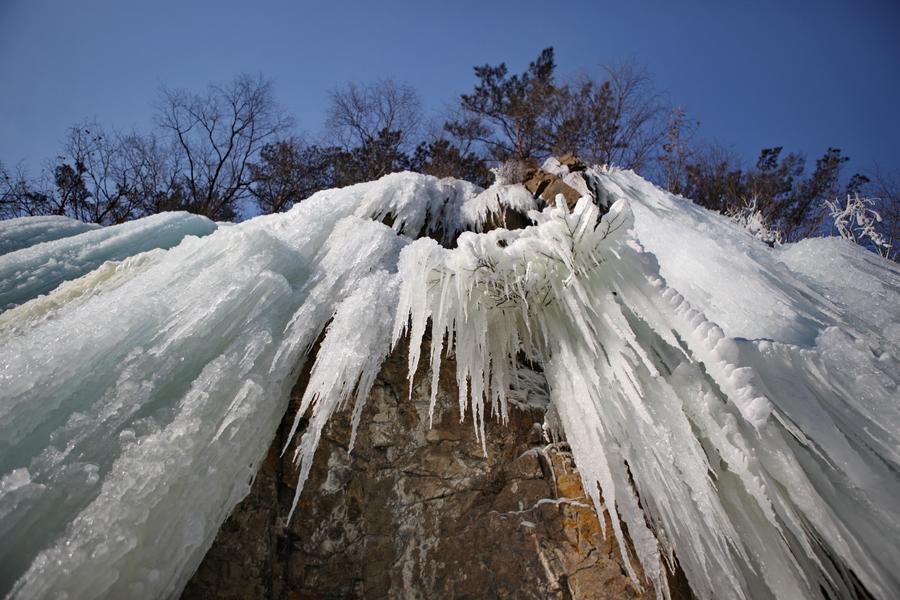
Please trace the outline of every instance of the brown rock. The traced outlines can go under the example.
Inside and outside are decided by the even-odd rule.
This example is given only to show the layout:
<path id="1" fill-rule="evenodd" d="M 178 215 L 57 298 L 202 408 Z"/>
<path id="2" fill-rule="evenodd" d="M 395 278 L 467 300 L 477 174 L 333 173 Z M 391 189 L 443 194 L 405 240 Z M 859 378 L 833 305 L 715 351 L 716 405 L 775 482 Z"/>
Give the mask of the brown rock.
<path id="1" fill-rule="evenodd" d="M 586 164 L 577 156 L 571 153 L 567 153 L 558 158 L 561 165 L 567 166 L 570 172 L 575 172 L 587 170 Z"/>
<path id="2" fill-rule="evenodd" d="M 588 504 L 576 468 L 564 445 L 547 447 L 540 439 L 541 410 L 511 407 L 508 424 L 488 423 L 484 451 L 475 438 L 470 415 L 461 423 L 456 406 L 457 391 L 452 360 L 443 362 L 433 428 L 428 428 L 429 373 L 419 373 L 409 401 L 406 352 L 401 348 L 386 361 L 368 399 L 353 453 L 348 455 L 349 424 L 347 414 L 337 415 L 326 428 L 293 520 L 285 526 L 297 476 L 288 452 L 281 458 L 280 450 L 308 376 L 301 375 L 282 427 L 246 499 L 233 511 L 182 597 L 187 599 L 220 598 L 314 599 L 319 598 L 656 598 L 649 584 L 640 592 L 625 574 L 619 549 L 612 535 L 603 540 L 595 511 Z"/>
<path id="3" fill-rule="evenodd" d="M 548 204 L 554 204 L 557 194 L 562 194 L 564 197 L 569 210 L 573 210 L 577 202 L 581 196 L 579 192 L 564 182 L 560 179 L 556 179 L 545 188 L 540 197 Z"/>
<path id="4" fill-rule="evenodd" d="M 522 184 L 537 198 L 549 184 L 558 179 L 555 175 L 539 170 L 531 171 L 528 177 Z"/>
<path id="5" fill-rule="evenodd" d="M 511 230 L 522 229 L 532 224 L 527 215 L 517 210 L 502 205 L 499 213 L 491 213 L 481 231 L 489 231 L 500 228 Z"/>
<path id="6" fill-rule="evenodd" d="M 553 174 L 538 170 L 533 173 L 524 183 L 525 187 L 536 197 L 540 198 L 548 205 L 553 205 L 557 194 L 563 195 L 570 210 L 574 209 L 575 205 L 581 194 L 576 190 L 562 181 L 560 178 Z"/>

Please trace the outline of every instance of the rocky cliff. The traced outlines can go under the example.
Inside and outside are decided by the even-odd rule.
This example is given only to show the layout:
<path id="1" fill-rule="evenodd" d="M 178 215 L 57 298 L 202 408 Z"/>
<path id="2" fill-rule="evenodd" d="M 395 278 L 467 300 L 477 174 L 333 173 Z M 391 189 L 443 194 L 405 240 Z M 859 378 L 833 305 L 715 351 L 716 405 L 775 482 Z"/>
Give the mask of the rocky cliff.
<path id="1" fill-rule="evenodd" d="M 368 400 L 354 449 L 348 455 L 349 411 L 330 424 L 317 451 L 312 472 L 291 522 L 286 524 L 297 476 L 288 453 L 280 452 L 306 381 L 305 373 L 293 391 L 291 407 L 248 496 L 231 515 L 182 597 L 186 599 L 229 598 L 655 598 L 648 583 L 640 590 L 627 578 L 618 546 L 610 535 L 605 538 L 564 443 L 548 445 L 542 433 L 543 409 L 519 404 L 512 408 L 506 426 L 492 420 L 486 435 L 487 455 L 476 440 L 470 418 L 460 423 L 453 360 L 443 362 L 437 406 L 432 427 L 428 424 L 429 374 L 418 373 L 410 398 L 405 347 L 401 346 L 385 363 Z M 670 578 L 674 597 L 687 597 L 682 577 Z"/>

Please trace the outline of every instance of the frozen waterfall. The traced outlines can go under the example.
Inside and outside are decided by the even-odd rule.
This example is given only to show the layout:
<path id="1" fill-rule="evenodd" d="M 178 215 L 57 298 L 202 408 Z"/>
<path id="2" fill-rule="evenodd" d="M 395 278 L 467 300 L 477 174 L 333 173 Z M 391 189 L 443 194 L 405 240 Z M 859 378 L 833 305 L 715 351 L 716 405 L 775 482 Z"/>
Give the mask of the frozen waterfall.
<path id="1" fill-rule="evenodd" d="M 367 184 L 320 192 L 286 212 L 220 228 L 200 217 L 170 212 L 114 227 L 91 229 L 55 220 L 11 220 L 0 231 L 0 468 L 0 594 L 12 598 L 157 598 L 178 596 L 233 507 L 241 500 L 283 417 L 290 390 L 305 359 L 314 361 L 302 408 L 308 419 L 296 457 L 303 482 L 324 426 L 336 410 L 352 410 L 354 431 L 381 361 L 399 344 L 410 344 L 409 374 L 429 367 L 435 375 L 446 352 L 456 357 L 460 415 L 471 421 L 475 437 L 503 424 L 510 395 L 526 386 L 517 373 L 522 357 L 542 369 L 550 391 L 550 411 L 568 443 L 596 511 L 611 514 L 611 535 L 634 544 L 626 564 L 640 564 L 660 597 L 667 597 L 665 566 L 677 560 L 697 597 L 782 598 L 854 597 L 860 586 L 884 600 L 900 594 L 900 281 L 899 267 L 838 239 L 815 239 L 771 249 L 728 220 L 658 189 L 631 172 L 594 167 L 587 172 L 598 198 L 583 197 L 571 211 L 563 201 L 541 208 L 521 185 L 495 185 L 485 191 L 463 182 L 401 172 Z M 532 227 L 484 231 L 489 216 L 505 209 L 528 212 Z M 430 331 L 430 353 L 419 358 Z"/>

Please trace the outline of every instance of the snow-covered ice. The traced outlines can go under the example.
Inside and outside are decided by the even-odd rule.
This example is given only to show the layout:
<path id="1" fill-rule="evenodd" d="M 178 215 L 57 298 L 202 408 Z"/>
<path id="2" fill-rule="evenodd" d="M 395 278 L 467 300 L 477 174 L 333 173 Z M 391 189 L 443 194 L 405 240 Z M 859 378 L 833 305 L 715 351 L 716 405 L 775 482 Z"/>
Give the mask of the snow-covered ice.
<path id="1" fill-rule="evenodd" d="M 667 596 L 665 566 L 677 560 L 698 597 L 780 598 L 853 597 L 860 584 L 879 599 L 900 594 L 900 420 L 900 269 L 858 247 L 835 238 L 770 248 L 733 222 L 656 188 L 630 172 L 594 167 L 576 183 L 596 192 L 607 213 L 584 197 L 571 212 L 562 200 L 541 210 L 523 186 L 498 184 L 486 190 L 461 182 L 406 173 L 312 196 L 287 212 L 223 228 L 188 215 L 159 215 L 124 225 L 119 238 L 105 228 L 24 248 L 0 257 L 0 336 L 0 593 L 11 597 L 152 598 L 177 596 L 211 544 L 220 524 L 245 493 L 283 415 L 290 389 L 304 360 L 315 360 L 302 404 L 309 419 L 296 454 L 303 482 L 327 419 L 338 410 L 351 410 L 355 433 L 366 397 L 383 360 L 397 344 L 410 344 L 409 376 L 429 366 L 434 377 L 447 351 L 456 358 L 459 409 L 480 439 L 531 389 L 549 403 L 547 428 L 566 437 L 595 510 L 612 514 L 610 534 L 634 544 L 620 544 L 633 577 L 638 563 L 661 597 Z M 525 229 L 480 231 L 503 207 L 529 214 L 534 225 Z M 522 354 L 544 373 L 521 368 Z M 429 327 L 431 352 L 419 360 Z"/>
<path id="2" fill-rule="evenodd" d="M 0 256 L 0 311 L 13 307 L 54 289 L 61 283 L 88 273 L 107 261 L 121 260 L 135 254 L 156 248 L 169 248 L 178 244 L 188 235 L 203 236 L 215 230 L 215 224 L 204 217 L 181 212 L 164 213 L 117 225 L 89 230 L 79 234 L 46 241 Z M 26 219 L 23 226 L 30 228 L 30 222 Z"/>
<path id="3" fill-rule="evenodd" d="M 5 254 L 40 243 L 56 240 L 99 228 L 99 225 L 87 223 L 63 216 L 52 216 L 24 217 L 0 221 L 0 255 Z"/>

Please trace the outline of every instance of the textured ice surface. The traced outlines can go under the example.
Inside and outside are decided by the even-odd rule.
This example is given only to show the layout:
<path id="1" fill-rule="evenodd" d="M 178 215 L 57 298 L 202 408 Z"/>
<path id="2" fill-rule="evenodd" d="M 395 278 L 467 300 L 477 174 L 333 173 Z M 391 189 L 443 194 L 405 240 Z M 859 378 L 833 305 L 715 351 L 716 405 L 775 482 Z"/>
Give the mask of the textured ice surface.
<path id="1" fill-rule="evenodd" d="M 834 237 L 809 239 L 780 247 L 775 253 L 776 257 L 792 271 L 806 286 L 815 291 L 817 302 L 827 309 L 852 323 L 855 328 L 867 334 L 873 340 L 880 336 L 893 345 L 893 353 L 896 357 L 900 351 L 900 303 L 897 298 L 900 291 L 900 267 L 896 263 L 886 262 L 879 257 L 841 239 Z"/>
<path id="2" fill-rule="evenodd" d="M 424 239 L 413 243 L 401 255 L 401 312 L 408 312 L 414 350 L 430 321 L 433 340 L 448 339 L 455 349 L 460 387 L 472 393 L 459 401 L 472 412 L 479 431 L 483 414 L 505 414 L 505 392 L 515 377 L 518 350 L 544 366 L 552 402 L 596 508 L 612 512 L 613 534 L 621 538 L 619 519 L 626 524 L 638 559 L 661 592 L 666 588 L 660 557 L 671 562 L 673 552 L 700 597 L 817 597 L 822 587 L 835 595 L 852 596 L 856 578 L 879 597 L 892 597 L 898 588 L 897 572 L 898 495 L 898 364 L 889 344 L 873 327 L 861 333 L 841 305 L 841 291 L 810 272 L 793 274 L 772 250 L 718 217 L 686 207 L 687 216 L 678 214 L 678 201 L 625 172 L 600 172 L 599 184 L 621 199 L 595 228 L 597 209 L 583 200 L 571 215 L 562 204 L 535 217 L 541 225 L 524 231 L 461 236 L 458 250 L 445 250 Z M 857 248 L 832 242 L 820 249 L 855 274 L 856 286 L 895 301 L 880 304 L 885 315 L 858 318 L 896 320 L 899 279 L 895 269 Z M 691 229 L 683 237 L 706 242 L 660 255 L 679 239 L 671 221 Z M 728 252 L 741 248 L 734 274 L 727 274 Z M 744 339 L 755 328 L 771 339 Z M 717 325 L 704 311 L 719 315 L 730 329 Z M 432 353 L 432 370 L 437 371 L 441 354 Z M 683 282 L 684 294 L 671 281 Z"/>
<path id="3" fill-rule="evenodd" d="M 296 456 L 303 481 L 327 419 L 338 410 L 352 410 L 354 432 L 380 363 L 396 344 L 410 344 L 410 375 L 429 364 L 434 378 L 445 352 L 456 354 L 459 410 L 480 438 L 491 420 L 504 421 L 510 401 L 549 401 L 548 428 L 565 435 L 596 510 L 612 514 L 610 535 L 634 542 L 620 545 L 629 565 L 640 564 L 661 597 L 666 595 L 665 565 L 677 560 L 698 597 L 853 597 L 860 584 L 879 599 L 898 596 L 900 553 L 900 430 L 898 340 L 900 273 L 895 266 L 839 240 L 813 240 L 772 250 L 727 220 L 661 191 L 629 172 L 593 168 L 583 180 L 611 210 L 600 220 L 597 207 L 584 198 L 571 213 L 563 202 L 540 211 L 521 186 L 494 186 L 484 191 L 465 183 L 411 174 L 394 174 L 368 184 L 321 192 L 283 214 L 263 217 L 148 250 L 131 240 L 90 266 L 83 253 L 104 245 L 78 242 L 107 228 L 12 253 L 4 286 L 19 290 L 23 272 L 45 293 L 0 315 L 0 593 L 16 598 L 156 598 L 177 596 L 232 508 L 242 498 L 282 416 L 290 388 L 316 339 L 321 341 L 302 403 L 309 419 Z M 533 228 L 476 233 L 502 207 L 530 212 Z M 160 227 L 147 218 L 131 224 L 135 232 Z M 430 355 L 419 358 L 430 327 Z"/>
<path id="4" fill-rule="evenodd" d="M 524 214 L 537 208 L 536 202 L 529 191 L 522 184 L 504 184 L 496 183 L 464 202 L 460 210 L 464 227 L 460 228 L 481 230 L 492 214 L 502 214 L 503 209 L 511 209 Z"/>
<path id="5" fill-rule="evenodd" d="M 448 242 L 469 225 L 461 215 L 461 206 L 479 193 L 481 189 L 472 184 L 458 180 L 414 177 L 404 173 L 394 173 L 386 176 L 373 184 L 367 183 L 344 188 L 345 193 L 352 193 L 357 200 L 354 212 L 357 216 L 383 221 L 389 224 L 397 231 L 411 237 L 426 235 Z"/>
<path id="6" fill-rule="evenodd" d="M 54 289 L 62 282 L 88 273 L 107 261 L 120 260 L 144 251 L 175 246 L 187 235 L 201 236 L 212 232 L 216 227 L 214 223 L 203 217 L 186 213 L 164 213 L 126 223 L 92 230 L 60 239 L 40 243 L 0 256 L 0 310 L 13 307 Z"/>
<path id="7" fill-rule="evenodd" d="M 51 241 L 99 228 L 99 225 L 86 223 L 63 216 L 39 216 L 37 217 L 25 217 L 0 221 L 0 255 L 4 254 L 43 242 Z"/>

